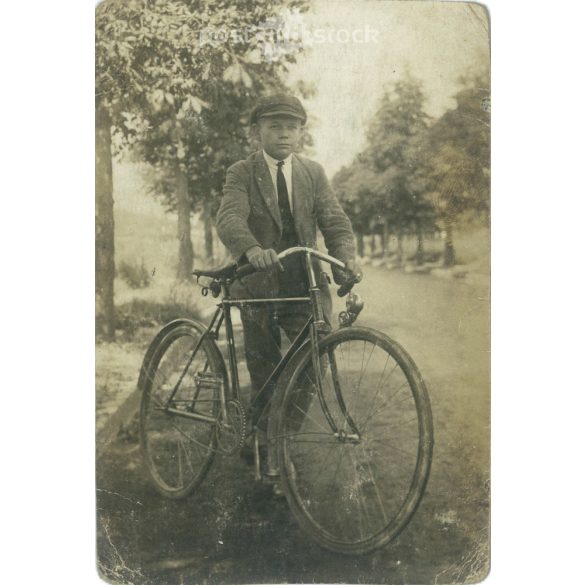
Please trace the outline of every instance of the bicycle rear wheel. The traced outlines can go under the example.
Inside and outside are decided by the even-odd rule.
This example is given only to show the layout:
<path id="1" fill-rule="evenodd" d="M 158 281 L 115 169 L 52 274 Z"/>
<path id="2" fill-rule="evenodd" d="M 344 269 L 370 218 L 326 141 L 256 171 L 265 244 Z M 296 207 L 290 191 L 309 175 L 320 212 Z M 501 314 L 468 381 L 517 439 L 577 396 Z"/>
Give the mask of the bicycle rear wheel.
<path id="1" fill-rule="evenodd" d="M 293 514 L 302 527 L 323 546 L 334 551 L 351 554 L 367 553 L 388 543 L 403 529 L 414 513 L 424 492 L 430 470 L 433 440 L 430 403 L 423 380 L 415 364 L 401 346 L 379 332 L 355 326 L 337 331 L 318 342 L 323 399 L 318 397 L 312 352 L 308 350 L 294 372 L 285 393 L 279 415 L 277 435 L 279 463 L 283 487 Z"/>
<path id="2" fill-rule="evenodd" d="M 141 441 L 144 462 L 156 489 L 165 496 L 174 499 L 180 499 L 189 496 L 203 480 L 212 462 L 217 444 L 217 422 L 220 412 L 220 393 L 227 384 L 225 368 L 219 351 L 211 340 L 205 339 L 200 341 L 205 327 L 194 322 L 180 321 L 170 326 L 154 343 L 147 354 L 141 375 L 142 397 L 140 413 Z M 183 413 L 204 416 L 206 421 L 183 417 Z"/>

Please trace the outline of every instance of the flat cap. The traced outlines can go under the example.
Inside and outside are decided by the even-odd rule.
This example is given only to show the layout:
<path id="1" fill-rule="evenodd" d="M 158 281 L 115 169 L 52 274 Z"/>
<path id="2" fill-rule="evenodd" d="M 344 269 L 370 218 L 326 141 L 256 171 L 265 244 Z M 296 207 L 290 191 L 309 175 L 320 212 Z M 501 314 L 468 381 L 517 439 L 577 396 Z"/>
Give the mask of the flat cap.
<path id="1" fill-rule="evenodd" d="M 275 94 L 273 95 L 265 96 L 259 99 L 257 104 L 252 111 L 250 118 L 250 123 L 254 124 L 258 122 L 260 118 L 280 115 L 283 116 L 290 116 L 301 120 L 302 125 L 306 124 L 307 117 L 306 113 L 299 99 L 295 97 L 284 94 Z"/>

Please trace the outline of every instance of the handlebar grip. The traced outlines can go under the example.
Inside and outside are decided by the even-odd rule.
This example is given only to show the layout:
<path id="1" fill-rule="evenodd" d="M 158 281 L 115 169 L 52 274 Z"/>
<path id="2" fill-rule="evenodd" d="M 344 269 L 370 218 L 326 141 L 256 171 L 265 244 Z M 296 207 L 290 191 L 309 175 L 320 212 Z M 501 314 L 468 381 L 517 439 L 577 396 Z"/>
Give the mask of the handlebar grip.
<path id="1" fill-rule="evenodd" d="M 347 282 L 341 285 L 337 292 L 338 296 L 342 297 L 346 295 L 352 290 L 353 286 L 361 281 L 361 278 L 352 278 Z"/>
<path id="2" fill-rule="evenodd" d="M 355 282 L 351 281 L 340 286 L 340 287 L 337 292 L 338 296 L 342 297 L 348 294 L 354 286 Z"/>
<path id="3" fill-rule="evenodd" d="M 354 277 L 349 280 L 341 285 L 337 290 L 337 296 L 344 297 L 357 283 L 361 281 L 362 277 L 358 276 L 359 277 Z"/>

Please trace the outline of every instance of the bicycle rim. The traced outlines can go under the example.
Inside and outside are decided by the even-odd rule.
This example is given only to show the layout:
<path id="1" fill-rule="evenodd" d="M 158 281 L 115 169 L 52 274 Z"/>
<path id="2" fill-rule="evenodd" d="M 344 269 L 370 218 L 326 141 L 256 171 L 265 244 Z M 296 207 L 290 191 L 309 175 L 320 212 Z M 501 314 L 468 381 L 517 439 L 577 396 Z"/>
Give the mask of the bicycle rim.
<path id="1" fill-rule="evenodd" d="M 432 446 L 432 424 L 430 406 L 424 383 L 413 361 L 400 346 L 381 333 L 365 328 L 348 328 L 336 332 L 321 341 L 319 347 L 323 400 L 319 400 L 310 351 L 298 366 L 287 389 L 279 419 L 279 459 L 285 492 L 294 515 L 304 529 L 324 546 L 335 551 L 353 554 L 365 553 L 386 544 L 402 530 L 413 514 L 422 496 L 430 469 Z M 331 419 L 338 431 L 335 435 L 330 424 Z"/>
<path id="2" fill-rule="evenodd" d="M 167 497 L 178 499 L 189 496 L 205 476 L 213 459 L 216 443 L 216 424 L 182 417 L 164 410 L 167 406 L 181 412 L 200 414 L 217 419 L 220 408 L 220 391 L 226 377 L 210 343 L 204 342 L 196 349 L 201 333 L 192 326 L 182 324 L 169 332 L 162 340 L 153 354 L 144 383 L 141 407 L 141 439 L 145 464 L 157 490 Z"/>

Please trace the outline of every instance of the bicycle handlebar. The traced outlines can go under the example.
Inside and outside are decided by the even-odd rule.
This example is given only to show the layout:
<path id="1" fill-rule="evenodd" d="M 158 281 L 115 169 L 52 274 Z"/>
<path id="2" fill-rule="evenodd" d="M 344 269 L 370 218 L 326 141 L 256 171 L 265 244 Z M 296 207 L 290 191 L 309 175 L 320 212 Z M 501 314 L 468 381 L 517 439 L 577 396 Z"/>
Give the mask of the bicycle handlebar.
<path id="1" fill-rule="evenodd" d="M 341 261 L 329 255 L 314 249 L 307 247 L 296 246 L 283 251 L 277 255 L 280 261 L 287 257 L 292 255 L 301 253 L 308 254 L 326 262 L 343 270 L 346 270 L 346 265 Z M 257 271 L 252 264 L 247 263 L 241 266 L 236 270 L 235 277 L 241 278 L 249 275 Z M 341 297 L 349 293 L 352 288 L 360 279 L 353 279 L 341 285 L 337 293 Z"/>

